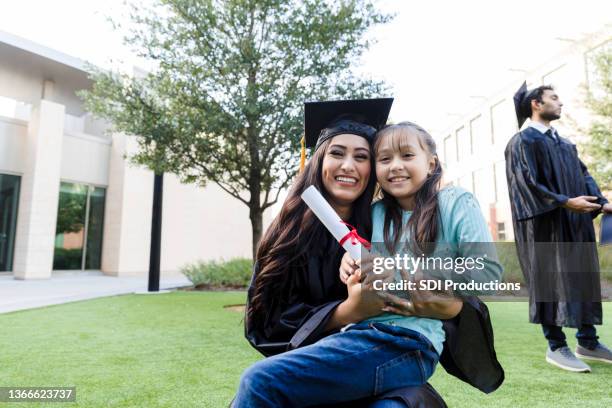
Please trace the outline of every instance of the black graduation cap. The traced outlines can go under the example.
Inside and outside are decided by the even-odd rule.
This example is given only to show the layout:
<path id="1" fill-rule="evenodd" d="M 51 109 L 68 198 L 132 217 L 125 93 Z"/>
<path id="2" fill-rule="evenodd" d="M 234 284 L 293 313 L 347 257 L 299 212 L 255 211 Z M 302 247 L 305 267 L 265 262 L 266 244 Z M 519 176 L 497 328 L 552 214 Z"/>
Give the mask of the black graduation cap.
<path id="1" fill-rule="evenodd" d="M 527 118 L 531 117 L 531 109 L 530 105 L 526 103 L 528 97 L 532 91 L 528 91 L 526 81 L 524 81 L 513 97 L 516 115 L 519 129 L 520 129 Z"/>
<path id="2" fill-rule="evenodd" d="M 372 142 L 376 131 L 386 124 L 394 98 L 376 98 L 372 99 L 344 100 L 314 102 L 306 102 L 304 112 L 305 134 L 305 147 L 318 147 L 326 140 L 336 135 L 348 133 L 361 136 Z"/>

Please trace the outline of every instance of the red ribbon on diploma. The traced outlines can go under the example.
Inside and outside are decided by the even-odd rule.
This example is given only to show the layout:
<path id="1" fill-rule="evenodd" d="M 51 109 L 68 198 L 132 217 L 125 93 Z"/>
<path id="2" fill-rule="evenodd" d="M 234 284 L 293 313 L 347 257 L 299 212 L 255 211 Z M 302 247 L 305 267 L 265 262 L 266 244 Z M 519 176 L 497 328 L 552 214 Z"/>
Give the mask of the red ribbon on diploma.
<path id="1" fill-rule="evenodd" d="M 348 223 L 343 221 L 340 221 L 347 226 L 352 229 L 339 241 L 341 247 L 350 237 L 352 245 L 356 245 L 359 241 L 366 249 L 371 250 L 371 243 L 359 235 L 355 227 Z"/>

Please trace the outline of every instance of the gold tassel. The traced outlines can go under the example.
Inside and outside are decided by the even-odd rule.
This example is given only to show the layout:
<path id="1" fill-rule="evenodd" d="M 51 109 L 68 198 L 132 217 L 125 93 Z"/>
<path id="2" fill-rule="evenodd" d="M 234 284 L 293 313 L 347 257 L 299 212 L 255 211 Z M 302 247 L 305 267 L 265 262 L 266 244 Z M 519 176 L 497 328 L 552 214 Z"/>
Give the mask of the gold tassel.
<path id="1" fill-rule="evenodd" d="M 298 174 L 302 172 L 305 166 L 306 157 L 305 140 L 305 136 L 303 136 L 300 141 L 301 147 L 301 153 L 299 170 Z"/>

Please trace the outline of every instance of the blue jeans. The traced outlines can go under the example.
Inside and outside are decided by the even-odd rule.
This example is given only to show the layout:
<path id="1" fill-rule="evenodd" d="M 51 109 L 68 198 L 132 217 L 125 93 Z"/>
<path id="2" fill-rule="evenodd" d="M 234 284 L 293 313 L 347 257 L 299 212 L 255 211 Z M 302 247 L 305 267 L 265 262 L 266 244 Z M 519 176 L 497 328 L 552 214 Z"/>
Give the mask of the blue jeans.
<path id="1" fill-rule="evenodd" d="M 264 359 L 251 366 L 243 373 L 233 407 L 237 408 L 258 407 L 301 407 L 337 403 L 356 400 L 377 395 L 401 387 L 424 384 L 433 373 L 439 357 L 430 342 L 420 333 L 405 328 L 379 323 L 361 323 L 349 327 L 346 331 L 327 336 L 314 344 Z"/>
<path id="2" fill-rule="evenodd" d="M 553 351 L 561 347 L 567 347 L 566 337 L 561 327 L 553 325 L 546 325 L 542 324 L 544 335 L 548 341 L 550 349 Z M 579 345 L 588 349 L 594 349 L 599 344 L 595 326 L 593 325 L 582 325 L 577 331 L 576 335 Z"/>

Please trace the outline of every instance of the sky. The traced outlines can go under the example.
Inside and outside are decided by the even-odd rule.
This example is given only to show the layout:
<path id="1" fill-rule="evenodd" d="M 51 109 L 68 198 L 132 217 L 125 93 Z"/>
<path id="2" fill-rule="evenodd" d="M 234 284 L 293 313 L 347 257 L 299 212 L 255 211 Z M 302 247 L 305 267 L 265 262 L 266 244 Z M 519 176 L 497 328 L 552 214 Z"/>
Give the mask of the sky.
<path id="1" fill-rule="evenodd" d="M 396 14 L 392 22 L 374 29 L 367 35 L 376 42 L 355 67 L 360 74 L 386 81 L 391 87 L 395 102 L 391 115 L 392 120 L 413 120 L 434 134 L 447 128 L 454 120 L 493 93 L 514 83 L 518 86 L 523 78 L 523 70 L 533 69 L 578 39 L 612 24 L 612 1 L 600 0 L 565 1 L 553 0 L 514 0 L 510 1 L 488 0 L 427 0 L 374 0 L 381 11 Z M 0 29 L 98 65 L 108 67 L 121 61 L 143 66 L 123 44 L 120 33 L 114 30 L 106 17 L 120 18 L 126 13 L 122 0 L 4 0 L 0 17 Z"/>

